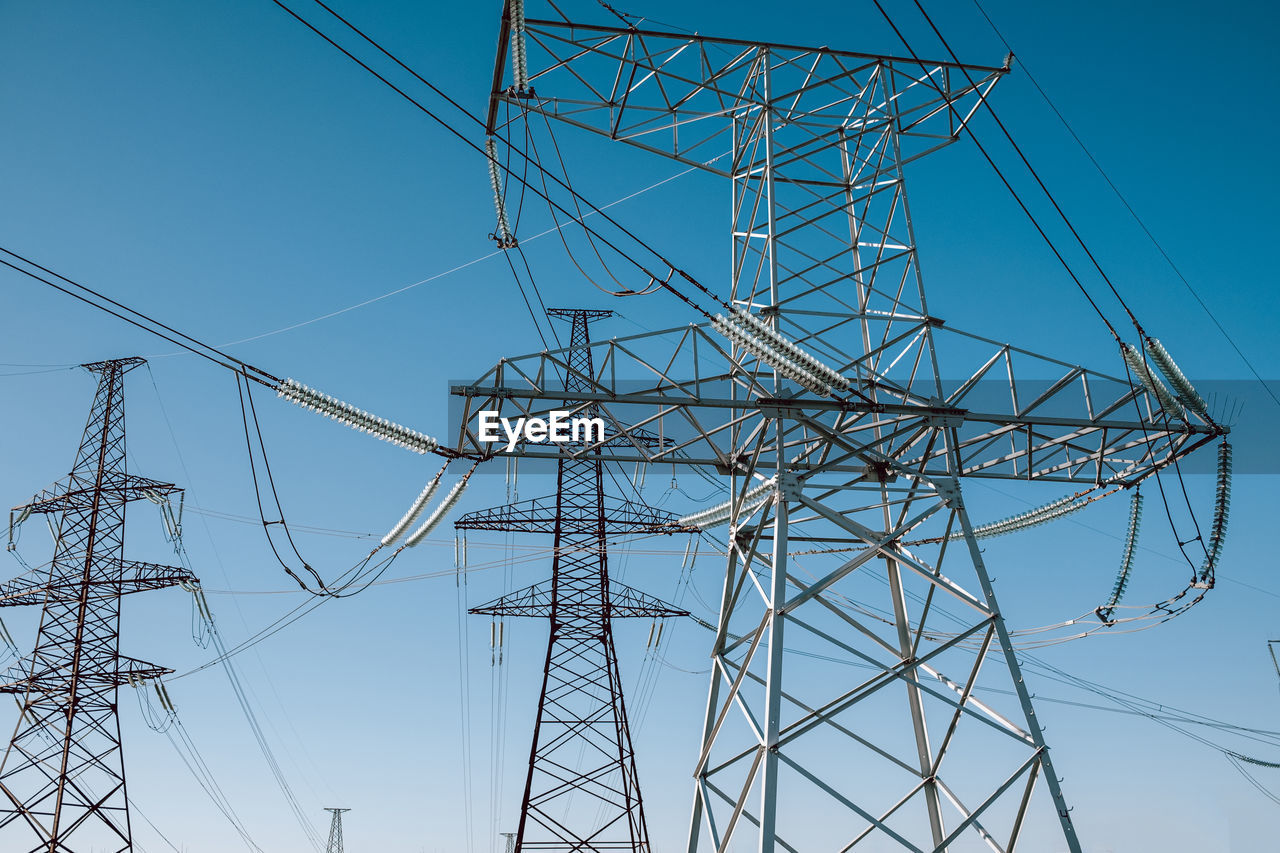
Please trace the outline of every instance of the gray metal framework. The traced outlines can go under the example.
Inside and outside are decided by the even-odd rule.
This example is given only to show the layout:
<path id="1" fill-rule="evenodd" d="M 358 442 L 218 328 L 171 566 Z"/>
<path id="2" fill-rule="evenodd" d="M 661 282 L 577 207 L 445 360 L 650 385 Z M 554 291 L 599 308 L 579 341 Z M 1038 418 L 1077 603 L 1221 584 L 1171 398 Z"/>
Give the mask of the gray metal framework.
<path id="1" fill-rule="evenodd" d="M 324 808 L 332 814 L 330 830 L 326 847 L 326 853 L 344 853 L 343 831 L 342 824 L 342 814 L 352 809 L 346 808 Z"/>
<path id="2" fill-rule="evenodd" d="M 33 654 L 16 664 L 0 690 L 16 696 L 21 712 L 0 766 L 0 847 L 37 853 L 108 850 L 124 853 L 133 849 L 118 711 L 118 687 L 169 674 L 171 670 L 119 654 L 120 605 L 122 595 L 199 581 L 185 569 L 127 560 L 123 557 L 126 504 L 147 497 L 158 499 L 180 492 L 178 487 L 126 473 L 123 375 L 145 360 L 132 358 L 82 365 L 99 377 L 98 388 L 70 477 L 15 510 L 21 514 L 44 514 L 56 519 L 56 548 L 47 578 L 22 577 L 0 585 L 0 606 L 42 605 L 39 631 Z"/>
<path id="3" fill-rule="evenodd" d="M 471 384 L 452 388 L 466 409 L 450 448 L 465 454 L 499 456 L 506 450 L 477 440 L 476 412 L 545 417 L 550 410 L 598 411 L 612 427 L 605 441 L 574 452 L 607 461 L 703 466 L 727 475 L 734 505 L 701 747 L 696 760 L 688 850 L 1022 849 L 1047 844 L 1081 847 L 962 497 L 963 477 L 1130 487 L 1226 431 L 1191 412 L 1168 412 L 1140 386 L 945 326 L 928 312 L 905 189 L 904 165 L 953 142 L 1007 69 L 530 18 L 504 16 L 490 115 L 491 132 L 536 113 L 722 175 L 732 194 L 732 264 L 725 296 L 846 378 L 846 389 L 801 387 L 783 377 L 777 354 L 759 357 L 701 324 L 592 344 L 586 366 L 570 348 L 504 360 Z M 527 85 L 505 87 L 508 37 L 527 60 Z M 548 446 L 521 445 L 508 455 L 551 458 Z M 742 497 L 765 483 L 769 500 L 746 504 Z M 634 427 L 660 436 L 658 443 L 630 440 Z M 729 166 L 704 165 L 727 150 Z"/>
<path id="4" fill-rule="evenodd" d="M 657 619 L 690 614 L 609 578 L 606 537 L 622 533 L 687 531 L 670 514 L 606 495 L 600 451 L 585 452 L 583 442 L 560 444 L 556 495 L 470 513 L 454 523 L 458 530 L 495 530 L 553 535 L 552 578 L 468 611 L 473 614 L 547 618 L 551 625 L 517 833 L 508 849 L 562 853 L 651 850 L 613 637 L 612 620 L 640 616 Z M 568 358 L 573 370 L 564 377 L 564 393 L 579 391 L 582 377 L 593 373 L 588 322 L 610 316 L 614 312 L 577 309 L 551 309 L 547 314 L 571 321 Z M 649 447 L 652 438 L 642 433 L 636 441 Z M 586 416 L 596 417 L 593 407 L 587 406 Z"/>

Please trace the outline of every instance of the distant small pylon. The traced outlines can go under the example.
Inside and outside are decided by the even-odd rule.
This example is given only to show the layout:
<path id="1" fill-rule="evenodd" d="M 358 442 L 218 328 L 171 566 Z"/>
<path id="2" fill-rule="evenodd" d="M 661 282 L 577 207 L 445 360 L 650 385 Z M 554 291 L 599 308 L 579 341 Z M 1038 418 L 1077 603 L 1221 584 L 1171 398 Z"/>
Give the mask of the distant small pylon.
<path id="1" fill-rule="evenodd" d="M 343 849 L 342 813 L 349 811 L 351 810 L 347 808 L 326 808 L 324 809 L 332 814 L 331 826 L 327 845 L 326 849 L 326 853 L 343 853 Z"/>
<path id="2" fill-rule="evenodd" d="M 514 853 L 517 833 L 500 833 L 500 835 L 506 839 L 505 853 Z"/>

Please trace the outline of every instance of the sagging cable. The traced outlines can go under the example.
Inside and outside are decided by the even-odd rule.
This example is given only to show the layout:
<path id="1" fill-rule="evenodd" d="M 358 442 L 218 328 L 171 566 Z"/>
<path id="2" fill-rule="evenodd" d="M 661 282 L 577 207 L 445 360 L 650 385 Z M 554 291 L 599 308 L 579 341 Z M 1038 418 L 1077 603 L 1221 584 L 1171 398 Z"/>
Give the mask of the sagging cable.
<path id="1" fill-rule="evenodd" d="M 1095 609 L 1095 613 L 1104 624 L 1114 624 L 1112 617 L 1116 607 L 1123 597 L 1127 587 L 1136 551 L 1136 545 L 1141 525 L 1143 497 L 1136 489 L 1131 498 L 1128 526 L 1120 565 L 1110 598 L 1106 604 Z"/>
<path id="2" fill-rule="evenodd" d="M 493 193 L 497 219 L 497 230 L 490 235 L 500 249 L 515 248 L 518 244 L 510 228 L 506 210 L 499 163 L 497 157 L 495 139 L 490 136 L 485 139 L 485 151 L 488 162 L 488 168 L 491 186 Z"/>
<path id="3" fill-rule="evenodd" d="M 432 452 L 439 447 L 439 442 L 432 437 L 376 416 L 329 396 L 289 378 L 277 386 L 277 395 L 309 410 L 317 412 L 359 431 L 420 454 Z"/>
<path id="4" fill-rule="evenodd" d="M 1142 353 L 1136 347 L 1122 341 L 1121 346 L 1123 357 L 1129 368 L 1146 390 L 1157 400 L 1160 407 L 1169 415 L 1180 417 L 1184 416 L 1183 406 L 1158 377 L 1153 374 L 1147 364 Z"/>
<path id="5" fill-rule="evenodd" d="M 734 513 L 735 505 L 740 515 L 750 513 L 768 500 L 773 488 L 776 478 L 770 478 L 747 491 L 739 502 L 733 499 L 678 519 L 677 524 L 702 530 L 713 528 L 728 522 Z"/>
<path id="6" fill-rule="evenodd" d="M 514 88 L 516 92 L 525 92 L 528 88 L 528 70 L 525 13 L 523 0 L 513 0 L 509 3 L 511 26 L 511 50 Z"/>
<path id="7" fill-rule="evenodd" d="M 1206 421 L 1210 420 L 1208 406 L 1175 362 L 1159 340 L 1147 336 L 1145 340 L 1145 349 L 1150 361 L 1154 362 L 1172 388 L 1180 402 Z"/>
<path id="8" fill-rule="evenodd" d="M 1214 510 L 1205 557 L 1196 579 L 1196 586 L 1203 588 L 1213 588 L 1216 569 L 1225 541 L 1230 505 L 1232 469 L 1232 449 L 1230 444 L 1224 440 L 1219 446 L 1217 478 Z"/>
<path id="9" fill-rule="evenodd" d="M 382 547 L 386 547 L 399 539 L 416 521 L 429 501 L 436 491 L 447 466 L 447 463 L 428 483 L 413 502 L 409 509 L 396 524 L 380 541 Z"/>
<path id="10" fill-rule="evenodd" d="M 457 502 L 466 487 L 474 468 L 457 482 L 424 523 L 406 539 L 403 547 L 413 547 L 420 543 L 447 515 Z"/>

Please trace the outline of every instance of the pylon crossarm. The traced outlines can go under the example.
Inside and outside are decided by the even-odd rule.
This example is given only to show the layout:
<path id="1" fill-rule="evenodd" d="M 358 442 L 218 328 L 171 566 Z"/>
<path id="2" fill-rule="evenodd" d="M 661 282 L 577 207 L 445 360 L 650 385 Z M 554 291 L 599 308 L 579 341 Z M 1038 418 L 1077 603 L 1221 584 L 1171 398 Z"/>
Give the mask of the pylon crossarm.
<path id="1" fill-rule="evenodd" d="M 47 598 L 77 599 L 83 586 L 87 585 L 92 591 L 89 595 L 121 595 L 170 587 L 186 583 L 199 583 L 198 579 L 186 569 L 165 565 L 123 560 L 121 574 L 115 577 L 93 578 L 88 581 L 64 578 L 51 581 L 46 578 L 22 577 L 0 584 L 0 607 L 43 604 Z"/>
<path id="2" fill-rule="evenodd" d="M 35 495 L 28 503 L 15 509 L 28 510 L 33 514 L 46 514 L 91 507 L 96 493 L 100 492 L 101 499 L 122 502 L 129 502 L 146 499 L 156 499 L 183 492 L 181 488 L 171 484 L 121 472 L 110 472 L 104 475 L 101 489 L 97 489 L 94 481 L 74 476 L 67 481 Z"/>
<path id="3" fill-rule="evenodd" d="M 570 392 L 529 377 L 554 377 L 562 358 L 547 352 L 505 360 L 471 385 L 453 387 L 450 393 L 463 399 L 462 424 L 454 451 L 468 454 L 541 458 L 558 457 L 556 446 L 523 442 L 508 452 L 503 443 L 479 442 L 476 415 L 490 410 L 510 419 L 548 417 L 553 410 L 596 408 L 608 424 L 605 439 L 582 449 L 606 461 L 725 468 L 741 467 L 743 435 L 754 440 L 771 417 L 788 421 L 781 438 L 791 467 L 798 471 L 859 472 L 870 463 L 929 478 L 951 476 L 939 431 L 950 433 L 964 476 L 1087 484 L 1137 482 L 1226 432 L 1224 428 L 1191 414 L 1171 419 L 1141 386 L 954 330 L 932 329 L 970 354 L 987 346 L 987 353 L 949 395 L 930 397 L 906 383 L 871 373 L 867 363 L 836 361 L 845 372 L 864 375 L 861 394 L 845 399 L 822 399 L 804 393 L 780 398 L 753 380 L 754 362 L 733 356 L 714 333 L 698 325 L 591 344 L 596 363 L 608 363 L 608 370 L 578 371 L 581 389 Z M 643 424 L 646 441 L 629 439 L 626 424 Z"/>
<path id="4" fill-rule="evenodd" d="M 501 129 L 500 106 L 508 103 L 518 112 L 538 112 L 561 121 L 721 174 L 729 173 L 708 160 L 730 150 L 729 121 L 768 107 L 782 124 L 803 128 L 815 138 L 840 129 L 851 135 L 879 132 L 883 125 L 893 125 L 899 134 L 918 143 L 909 156 L 920 156 L 955 139 L 980 102 L 1007 69 L 784 44 L 526 18 L 522 41 L 527 48 L 527 89 L 506 85 L 508 52 L 500 49 L 490 110 L 490 133 Z M 766 67 L 774 79 L 770 98 L 765 98 L 758 81 Z"/>

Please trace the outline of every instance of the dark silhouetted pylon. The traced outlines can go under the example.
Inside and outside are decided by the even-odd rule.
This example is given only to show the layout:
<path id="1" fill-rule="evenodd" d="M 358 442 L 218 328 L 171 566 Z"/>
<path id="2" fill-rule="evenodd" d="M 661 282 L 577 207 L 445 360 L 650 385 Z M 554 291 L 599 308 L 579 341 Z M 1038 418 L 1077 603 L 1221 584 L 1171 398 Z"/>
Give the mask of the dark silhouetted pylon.
<path id="1" fill-rule="evenodd" d="M 605 496 L 599 450 L 583 441 L 559 444 L 556 495 L 471 513 L 457 521 L 456 528 L 544 533 L 554 536 L 553 578 L 469 611 L 498 617 L 527 616 L 550 618 L 551 626 L 526 783 L 514 851 L 575 851 L 650 851 L 650 847 L 612 633 L 612 619 L 620 617 L 664 618 L 688 613 L 609 579 L 606 546 L 606 536 L 645 531 L 677 532 L 673 516 L 636 503 Z M 584 378 L 592 375 L 588 321 L 612 315 L 610 311 L 551 309 L 548 315 L 572 321 L 570 345 L 564 352 L 566 391 L 582 391 Z M 574 417 L 597 418 L 597 407 L 588 404 L 572 411 Z"/>
<path id="2" fill-rule="evenodd" d="M 72 473 L 16 510 L 19 516 L 48 515 L 57 541 L 47 577 L 25 575 L 0 586 L 0 606 L 43 605 L 35 650 L 10 671 L 0 692 L 14 694 L 22 711 L 0 766 L 0 850 L 36 853 L 68 853 L 84 851 L 133 851 L 118 709 L 118 687 L 165 675 L 173 671 L 119 654 L 120 607 L 122 595 L 197 581 L 185 569 L 124 559 L 125 506 L 141 498 L 159 501 L 180 491 L 178 487 L 126 473 L 123 375 L 145 360 L 128 358 L 83 365 L 100 379 Z"/>
<path id="3" fill-rule="evenodd" d="M 326 853 L 343 853 L 344 848 L 343 843 L 342 814 L 351 810 L 347 808 L 326 808 L 325 810 L 332 814 L 329 836 L 326 848 Z"/>

